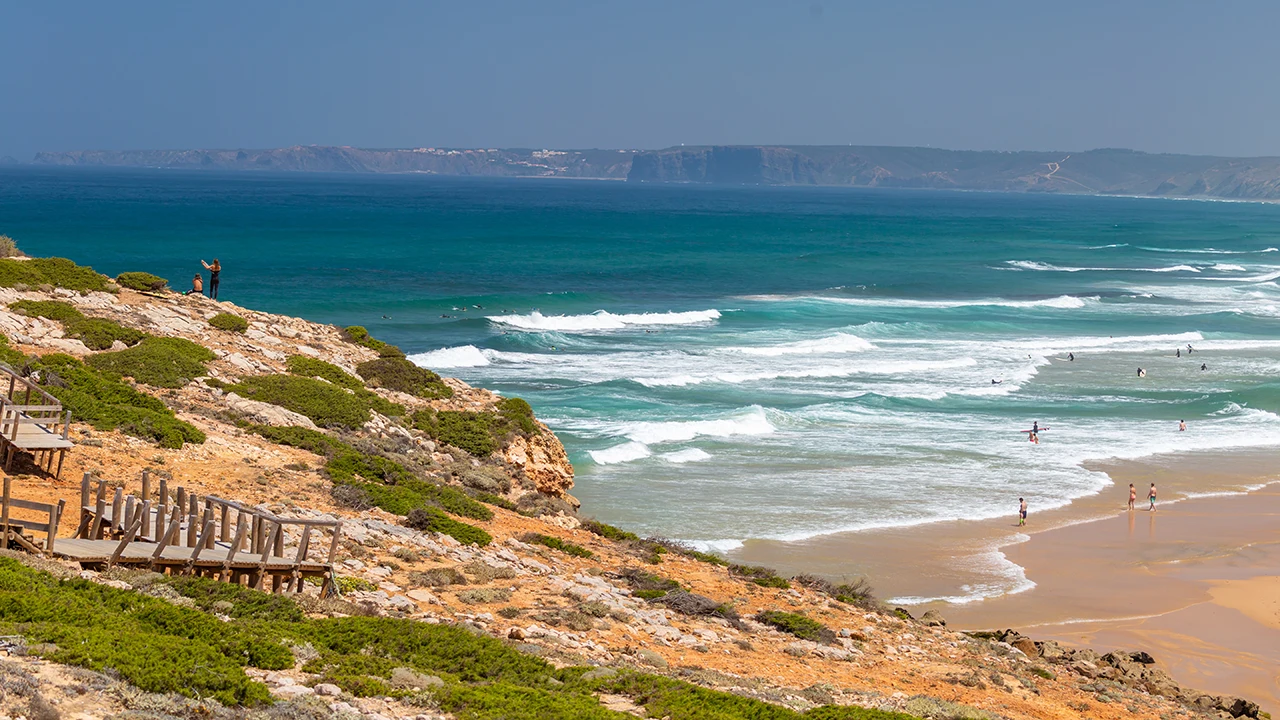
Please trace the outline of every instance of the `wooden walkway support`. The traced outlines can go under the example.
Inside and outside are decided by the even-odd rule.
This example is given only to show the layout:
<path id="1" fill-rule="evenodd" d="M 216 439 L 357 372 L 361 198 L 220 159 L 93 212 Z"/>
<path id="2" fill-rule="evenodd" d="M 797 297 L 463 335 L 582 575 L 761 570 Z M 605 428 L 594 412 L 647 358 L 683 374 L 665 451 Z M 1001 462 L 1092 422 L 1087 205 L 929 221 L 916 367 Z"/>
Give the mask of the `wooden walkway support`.
<path id="1" fill-rule="evenodd" d="M 54 555 L 79 562 L 83 568 L 100 569 L 121 566 L 139 567 L 167 573 L 205 576 L 273 592 L 300 592 L 307 578 L 319 578 L 322 596 L 336 592 L 333 563 L 341 538 L 341 521 L 285 518 L 214 496 L 200 496 L 181 487 L 170 490 L 166 479 L 160 478 L 154 499 L 150 474 L 144 470 L 139 495 L 126 494 L 119 486 L 109 493 L 106 481 L 85 474 L 81 482 L 80 517 L 76 538 L 59 540 Z M 326 533 L 328 541 L 324 554 L 312 545 L 323 545 Z"/>
<path id="2" fill-rule="evenodd" d="M 4 364 L 0 364 L 0 427 L 0 448 L 4 453 L 4 469 L 8 470 L 17 451 L 30 452 L 37 466 L 58 477 L 61 471 L 66 451 L 75 445 L 68 437 L 71 413 L 64 410 L 59 400 L 41 388 L 33 381 L 20 375 Z M 57 459 L 56 471 L 54 467 L 55 455 Z"/>
<path id="3" fill-rule="evenodd" d="M 60 501 L 55 505 L 14 498 L 11 493 L 12 478 L 6 475 L 3 480 L 3 493 L 0 497 L 0 547 L 21 549 L 38 554 L 51 554 L 55 549 L 55 542 L 65 501 Z M 44 535 L 43 546 L 38 544 L 32 533 L 40 533 Z"/>

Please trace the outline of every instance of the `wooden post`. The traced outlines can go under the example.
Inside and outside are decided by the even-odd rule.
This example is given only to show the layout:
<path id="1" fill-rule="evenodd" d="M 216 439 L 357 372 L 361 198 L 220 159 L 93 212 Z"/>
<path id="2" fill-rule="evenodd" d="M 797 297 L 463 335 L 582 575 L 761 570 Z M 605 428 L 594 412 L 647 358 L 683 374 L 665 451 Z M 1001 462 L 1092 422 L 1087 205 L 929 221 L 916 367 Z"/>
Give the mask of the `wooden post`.
<path id="1" fill-rule="evenodd" d="M 10 503 L 11 499 L 11 477 L 5 475 L 3 482 L 3 497 L 2 510 L 0 510 L 0 526 L 2 526 L 3 535 L 0 539 L 0 547 L 7 547 L 9 538 Z"/>
<path id="2" fill-rule="evenodd" d="M 180 486 L 176 491 L 176 496 L 175 505 L 180 511 L 185 512 L 186 504 L 186 497 L 187 497 L 185 488 Z"/>
<path id="3" fill-rule="evenodd" d="M 83 474 L 81 485 L 81 500 L 80 504 L 82 508 L 87 507 L 90 502 L 90 489 L 91 475 L 88 471 Z"/>
<path id="4" fill-rule="evenodd" d="M 123 495 L 123 488 L 117 487 L 114 493 L 112 503 L 112 515 L 108 534 L 114 534 L 119 531 L 123 531 L 125 527 L 122 521 L 121 515 Z"/>
<path id="5" fill-rule="evenodd" d="M 141 476 L 141 493 L 140 500 L 145 501 L 150 500 L 151 480 L 149 470 L 143 469 Z"/>
<path id="6" fill-rule="evenodd" d="M 65 504 L 65 500 L 60 499 L 56 507 L 50 516 L 49 524 L 47 530 L 46 553 L 51 556 L 54 550 L 54 546 L 59 524 Z"/>
<path id="7" fill-rule="evenodd" d="M 230 537 L 230 529 L 228 525 L 229 517 L 229 505 L 225 503 L 220 503 L 220 521 L 221 527 L 219 539 L 222 542 L 227 542 Z"/>
<path id="8" fill-rule="evenodd" d="M 150 515 L 151 511 L 151 504 L 150 500 L 143 500 L 140 505 L 139 514 L 142 519 L 142 523 L 140 527 L 140 539 L 148 536 L 152 530 Z"/>
<path id="9" fill-rule="evenodd" d="M 331 565 L 333 564 L 336 553 L 339 547 L 342 526 L 340 521 L 333 527 L 333 534 L 326 562 Z"/>
<path id="10" fill-rule="evenodd" d="M 125 500 L 124 523 L 124 527 L 132 527 L 137 509 L 137 499 L 132 495 L 128 495 Z"/>
<path id="11" fill-rule="evenodd" d="M 91 477 L 90 473 L 86 472 L 82 476 L 79 521 L 76 533 L 76 537 L 81 538 L 87 538 L 90 521 L 90 513 L 89 508 L 91 493 L 90 489 Z"/>
<path id="12" fill-rule="evenodd" d="M 99 479 L 98 484 L 96 496 L 97 501 L 101 502 L 105 501 L 106 495 L 106 481 L 103 479 Z"/>

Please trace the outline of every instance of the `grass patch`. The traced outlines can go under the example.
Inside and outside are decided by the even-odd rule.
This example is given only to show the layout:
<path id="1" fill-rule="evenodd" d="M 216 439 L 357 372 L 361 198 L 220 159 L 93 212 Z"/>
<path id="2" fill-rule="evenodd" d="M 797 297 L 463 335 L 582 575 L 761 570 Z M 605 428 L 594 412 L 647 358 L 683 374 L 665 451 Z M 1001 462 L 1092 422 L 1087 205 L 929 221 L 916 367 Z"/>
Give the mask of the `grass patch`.
<path id="1" fill-rule="evenodd" d="M 371 408 L 385 415 L 403 415 L 405 409 L 366 391 L 353 393 L 331 383 L 313 378 L 293 375 L 276 374 L 247 377 L 227 389 L 247 398 L 277 405 L 306 416 L 319 426 L 357 428 L 369 421 Z"/>
<path id="2" fill-rule="evenodd" d="M 471 497 L 481 502 L 508 510 L 513 512 L 517 511 L 517 505 L 513 502 L 504 497 L 484 491 L 471 490 L 467 492 Z"/>
<path id="3" fill-rule="evenodd" d="M 492 536 L 480 528 L 456 521 L 449 517 L 445 513 L 434 507 L 411 510 L 402 522 L 405 526 L 424 532 L 434 532 L 450 536 L 464 545 L 475 544 L 481 546 L 486 546 L 492 542 Z"/>
<path id="4" fill-rule="evenodd" d="M 86 317 L 80 311 L 70 304 L 62 301 L 42 301 L 20 300 L 9 304 L 10 309 L 20 314 L 53 320 L 61 323 L 67 337 L 81 340 L 85 346 L 92 350 L 105 350 L 111 348 L 115 342 L 119 341 L 128 346 L 135 345 L 146 337 L 145 333 L 122 326 L 110 320 Z"/>
<path id="5" fill-rule="evenodd" d="M 165 289 L 168 283 L 166 279 L 160 277 L 150 273 L 134 271 L 122 273 L 116 277 L 117 284 L 123 287 L 142 292 L 159 292 Z"/>
<path id="6" fill-rule="evenodd" d="M 416 365 L 403 357 L 383 357 L 364 362 L 357 366 L 357 372 L 371 386 L 402 392 L 426 399 L 435 399 L 452 397 L 453 390 L 443 382 L 438 374 Z"/>
<path id="7" fill-rule="evenodd" d="M 468 604 L 489 604 L 509 601 L 511 596 L 511 591 L 504 588 L 475 588 L 458 592 L 456 596 L 459 601 Z"/>
<path id="8" fill-rule="evenodd" d="M 774 627 L 782 631 L 803 639 L 830 644 L 834 642 L 836 638 L 835 633 L 821 623 L 817 621 L 800 614 L 771 610 L 759 612 L 755 617 L 757 621 Z"/>
<path id="9" fill-rule="evenodd" d="M 100 431 L 119 430 L 126 434 L 152 441 L 165 448 L 176 449 L 187 443 L 203 443 L 207 436 L 197 428 L 176 418 L 173 412 L 157 398 L 139 391 L 112 375 L 101 372 L 64 353 L 41 356 L 35 366 L 47 372 L 42 378 L 44 389 L 59 399 L 75 420 L 88 423 Z"/>
<path id="10" fill-rule="evenodd" d="M 303 355 L 293 355 L 286 360 L 286 369 L 288 373 L 299 376 L 324 379 L 335 385 L 353 390 L 364 390 L 364 385 L 360 378 L 354 376 L 337 365 Z"/>
<path id="11" fill-rule="evenodd" d="M 522 542 L 541 545 L 576 557 L 587 558 L 595 557 L 592 552 L 583 547 L 556 537 L 543 534 L 529 532 L 518 537 Z"/>
<path id="12" fill-rule="evenodd" d="M 763 587 L 778 588 L 786 589 L 790 587 L 788 581 L 778 576 L 773 569 L 761 566 L 751 566 L 736 564 L 729 564 L 729 571 L 733 575 L 747 579 L 752 582 Z"/>
<path id="13" fill-rule="evenodd" d="M 637 568 L 624 568 L 620 573 L 620 577 L 624 580 L 632 591 L 633 596 L 649 600 L 660 598 L 671 592 L 681 591 L 682 588 L 678 582 Z"/>
<path id="14" fill-rule="evenodd" d="M 249 324 L 245 318 L 230 313 L 222 312 L 215 315 L 208 320 L 208 324 L 216 329 L 243 334 L 247 331 Z"/>
<path id="15" fill-rule="evenodd" d="M 114 286 L 106 277 L 96 272 L 90 267 L 78 265 L 72 261 L 64 258 L 34 258 L 27 260 L 6 259 L 0 259 L 0 287 L 12 287 L 23 285 L 34 288 L 46 285 L 82 292 L 97 291 L 109 292 Z"/>
<path id="16" fill-rule="evenodd" d="M 105 374 L 132 378 L 138 382 L 157 387 L 170 388 L 180 388 L 207 372 L 206 363 L 213 360 L 216 356 L 209 349 L 185 339 L 164 337 L 147 337 L 135 346 L 126 350 L 96 354 L 89 357 L 86 363 Z"/>

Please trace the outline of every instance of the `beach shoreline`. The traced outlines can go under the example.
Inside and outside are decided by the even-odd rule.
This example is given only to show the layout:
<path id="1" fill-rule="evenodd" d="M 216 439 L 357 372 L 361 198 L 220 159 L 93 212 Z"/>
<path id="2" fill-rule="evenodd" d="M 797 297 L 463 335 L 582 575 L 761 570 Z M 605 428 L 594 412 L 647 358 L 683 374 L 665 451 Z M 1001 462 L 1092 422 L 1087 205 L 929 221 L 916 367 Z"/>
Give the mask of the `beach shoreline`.
<path id="1" fill-rule="evenodd" d="M 1146 650 L 1182 685 L 1247 697 L 1275 714 L 1280 707 L 1280 582 L 1280 477 L 1274 469 L 1274 454 L 1263 449 L 1168 456 L 1090 464 L 1110 477 L 1113 485 L 1070 506 L 1040 513 L 1032 511 L 1028 527 L 1017 528 L 1013 502 L 1008 520 L 948 523 L 818 537 L 801 543 L 749 542 L 738 555 L 745 561 L 773 564 L 789 573 L 810 572 L 834 578 L 868 577 L 882 598 L 917 615 L 935 609 L 957 628 L 967 630 L 1015 629 L 1037 640 L 1055 640 L 1073 647 Z M 1146 490 L 1156 481 L 1160 498 L 1155 512 L 1146 511 Z M 1131 481 L 1139 491 L 1136 511 L 1125 510 Z"/>

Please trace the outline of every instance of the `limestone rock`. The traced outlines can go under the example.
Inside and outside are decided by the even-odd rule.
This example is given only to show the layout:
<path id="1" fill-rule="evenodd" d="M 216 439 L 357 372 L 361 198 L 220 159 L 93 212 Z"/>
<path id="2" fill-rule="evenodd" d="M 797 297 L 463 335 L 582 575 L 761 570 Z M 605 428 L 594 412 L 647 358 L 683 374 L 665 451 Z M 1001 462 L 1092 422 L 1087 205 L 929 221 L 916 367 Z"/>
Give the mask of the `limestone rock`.
<path id="1" fill-rule="evenodd" d="M 312 429 L 317 429 L 313 421 L 308 417 L 273 404 L 247 399 L 233 392 L 225 394 L 224 399 L 228 408 L 259 423 L 274 426 L 297 426 Z"/>
<path id="2" fill-rule="evenodd" d="M 929 627 L 945 627 L 947 624 L 946 620 L 936 610 L 930 609 L 923 614 L 920 619 L 921 623 Z"/>
<path id="3" fill-rule="evenodd" d="M 646 648 L 641 648 L 636 651 L 636 656 L 644 663 L 654 667 L 663 668 L 669 667 L 667 661 L 659 654 Z"/>
<path id="4" fill-rule="evenodd" d="M 509 464 L 523 469 L 526 477 L 533 481 L 538 491 L 547 494 L 564 498 L 577 505 L 566 492 L 574 485 L 572 466 L 560 441 L 544 426 L 541 434 L 528 438 L 517 436 L 504 450 L 504 460 Z"/>

